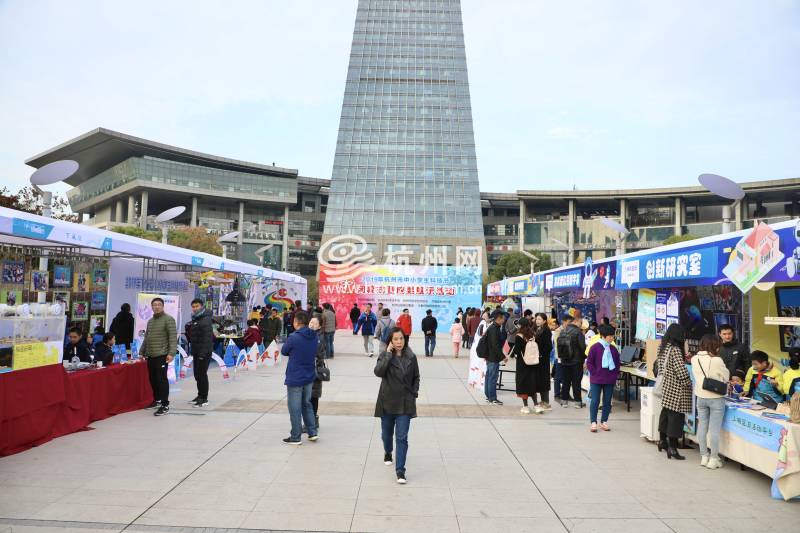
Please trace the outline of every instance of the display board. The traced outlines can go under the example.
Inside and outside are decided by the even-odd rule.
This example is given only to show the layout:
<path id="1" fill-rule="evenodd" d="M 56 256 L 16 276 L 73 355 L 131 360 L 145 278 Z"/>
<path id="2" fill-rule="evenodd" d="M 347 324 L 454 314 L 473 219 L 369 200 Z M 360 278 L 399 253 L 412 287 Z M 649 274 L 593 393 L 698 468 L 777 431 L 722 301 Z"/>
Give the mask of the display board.
<path id="1" fill-rule="evenodd" d="M 181 322 L 181 297 L 177 294 L 155 293 L 139 293 L 137 295 L 134 316 L 134 341 L 138 341 L 140 347 L 143 342 L 148 321 L 153 317 L 153 313 L 151 303 L 153 299 L 158 297 L 164 299 L 164 312 L 174 318 L 176 322 L 178 332 L 182 331 Z"/>
<path id="2" fill-rule="evenodd" d="M 305 306 L 307 301 L 307 286 L 303 284 L 267 279 L 262 280 L 251 284 L 248 293 L 248 309 L 258 306 L 265 307 L 269 305 L 274 309 L 278 310 L 279 314 L 283 314 L 288 308 L 298 300 Z"/>
<path id="3" fill-rule="evenodd" d="M 656 339 L 656 291 L 651 289 L 641 289 L 638 291 L 637 302 L 636 332 L 635 338 L 642 341 L 650 339 Z"/>

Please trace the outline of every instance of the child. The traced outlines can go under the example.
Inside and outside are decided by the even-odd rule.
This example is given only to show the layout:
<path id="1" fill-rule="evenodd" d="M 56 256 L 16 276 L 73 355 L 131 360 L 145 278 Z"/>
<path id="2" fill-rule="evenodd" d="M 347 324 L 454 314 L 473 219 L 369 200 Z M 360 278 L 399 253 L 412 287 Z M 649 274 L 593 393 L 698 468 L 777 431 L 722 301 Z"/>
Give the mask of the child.
<path id="1" fill-rule="evenodd" d="M 789 353 L 790 359 L 789 368 L 784 372 L 782 382 L 782 389 L 786 396 L 786 401 L 791 401 L 792 394 L 800 393 L 800 349 L 796 348 L 790 348 Z"/>
<path id="2" fill-rule="evenodd" d="M 95 346 L 102 342 L 105 334 L 103 326 L 98 326 L 94 328 L 94 333 L 92 339 L 92 346 Z"/>
<path id="3" fill-rule="evenodd" d="M 744 391 L 746 396 L 751 397 L 757 401 L 761 401 L 766 393 L 776 401 L 780 401 L 783 396 L 780 392 L 782 388 L 782 373 L 769 360 L 768 356 L 765 352 L 758 350 L 754 350 L 751 354 L 752 367 L 748 370 L 745 380 Z"/>
<path id="4" fill-rule="evenodd" d="M 454 357 L 458 359 L 463 333 L 464 335 L 464 329 L 460 322 L 461 322 L 460 318 L 455 318 L 450 330 L 451 338 L 453 345 L 454 353 Z"/>
<path id="5" fill-rule="evenodd" d="M 248 328 L 245 333 L 244 338 L 244 347 L 249 348 L 254 345 L 260 345 L 263 341 L 261 332 L 258 326 L 258 321 L 251 319 L 247 321 Z"/>
<path id="6" fill-rule="evenodd" d="M 731 394 L 737 398 L 743 393 L 744 389 L 745 372 L 741 369 L 737 369 L 733 371 L 730 382 L 730 390 Z"/>

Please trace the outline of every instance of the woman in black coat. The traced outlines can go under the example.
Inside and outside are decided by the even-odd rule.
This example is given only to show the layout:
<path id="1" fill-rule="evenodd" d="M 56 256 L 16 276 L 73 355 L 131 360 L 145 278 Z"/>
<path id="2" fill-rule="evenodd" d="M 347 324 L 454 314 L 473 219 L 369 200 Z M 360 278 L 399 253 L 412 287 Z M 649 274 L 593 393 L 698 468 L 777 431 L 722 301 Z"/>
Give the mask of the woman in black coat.
<path id="1" fill-rule="evenodd" d="M 534 371 L 536 378 L 536 391 L 539 395 L 539 401 L 538 406 L 545 411 L 551 410 L 549 399 L 549 393 L 551 386 L 551 380 L 550 355 L 553 347 L 552 334 L 548 326 L 548 316 L 544 313 L 536 313 L 534 320 L 534 334 L 539 352 L 539 364 L 534 365 Z"/>
<path id="2" fill-rule="evenodd" d="M 134 336 L 134 318 L 131 312 L 131 306 L 127 303 L 121 304 L 121 309 L 112 321 L 109 330 L 115 334 L 117 344 L 124 345 L 130 349 Z"/>
<path id="3" fill-rule="evenodd" d="M 316 367 L 325 366 L 325 361 L 327 354 L 327 348 L 326 344 L 322 338 L 321 325 L 319 318 L 313 317 L 309 323 L 309 328 L 317 332 L 317 333 L 320 338 L 317 346 L 316 359 Z M 321 398 L 323 381 L 315 379 L 312 384 L 312 393 L 311 402 L 314 412 L 317 424 L 316 424 L 319 429 L 319 417 L 318 412 L 319 398 Z"/>
<path id="4" fill-rule="evenodd" d="M 516 389 L 517 396 L 522 399 L 523 405 L 520 411 L 523 414 L 529 414 L 532 412 L 528 404 L 530 398 L 534 404 L 534 412 L 540 414 L 543 410 L 537 405 L 536 400 L 537 385 L 536 380 L 535 365 L 530 365 L 525 362 L 524 358 L 525 348 L 528 342 L 534 338 L 534 331 L 532 322 L 526 318 L 521 318 L 518 322 L 518 329 L 514 337 L 510 355 L 516 357 L 516 369 L 515 373 Z"/>
<path id="5" fill-rule="evenodd" d="M 408 435 L 411 419 L 416 417 L 416 400 L 419 391 L 420 375 L 416 356 L 406 344 L 404 334 L 400 328 L 396 327 L 390 331 L 388 349 L 380 354 L 374 370 L 375 375 L 382 379 L 375 409 L 375 417 L 381 418 L 382 436 L 385 454 L 384 465 L 392 465 L 393 434 L 395 438 L 397 453 L 395 470 L 398 484 L 406 484 L 405 465 L 408 447 Z"/>

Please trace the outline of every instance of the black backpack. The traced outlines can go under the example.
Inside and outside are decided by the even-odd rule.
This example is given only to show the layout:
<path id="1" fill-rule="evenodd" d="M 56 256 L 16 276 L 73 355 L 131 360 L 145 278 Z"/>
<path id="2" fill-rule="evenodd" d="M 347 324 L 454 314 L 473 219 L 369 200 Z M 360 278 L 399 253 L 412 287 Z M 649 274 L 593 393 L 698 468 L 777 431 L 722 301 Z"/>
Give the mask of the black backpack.
<path id="1" fill-rule="evenodd" d="M 579 351 L 579 348 L 573 340 L 574 335 L 570 333 L 568 328 L 565 328 L 560 334 L 557 339 L 557 345 L 558 357 L 563 361 L 571 361 L 576 358 L 576 352 Z"/>
<path id="2" fill-rule="evenodd" d="M 488 355 L 487 335 L 485 333 L 480 339 L 476 347 L 476 353 L 478 357 L 482 359 L 486 359 Z"/>

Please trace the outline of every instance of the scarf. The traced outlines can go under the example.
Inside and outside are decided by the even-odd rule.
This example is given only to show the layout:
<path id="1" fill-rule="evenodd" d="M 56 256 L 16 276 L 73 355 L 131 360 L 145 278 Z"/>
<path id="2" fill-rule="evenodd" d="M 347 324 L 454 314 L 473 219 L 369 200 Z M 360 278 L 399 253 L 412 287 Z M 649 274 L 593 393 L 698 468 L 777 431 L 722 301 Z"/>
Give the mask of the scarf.
<path id="1" fill-rule="evenodd" d="M 601 338 L 598 342 L 604 347 L 604 350 L 602 358 L 602 368 L 610 370 L 615 370 L 615 365 L 611 351 L 610 345 L 606 340 Z"/>

